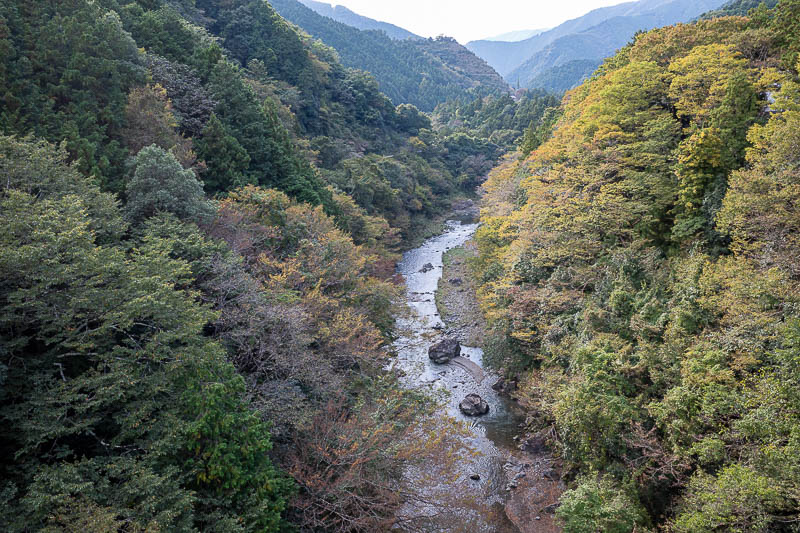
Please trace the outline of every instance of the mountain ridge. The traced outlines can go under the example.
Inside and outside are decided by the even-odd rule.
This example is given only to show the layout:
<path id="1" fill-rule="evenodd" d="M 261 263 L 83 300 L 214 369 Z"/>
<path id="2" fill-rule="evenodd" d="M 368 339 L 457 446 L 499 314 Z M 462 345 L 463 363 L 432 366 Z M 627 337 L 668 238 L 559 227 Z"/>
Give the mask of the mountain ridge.
<path id="1" fill-rule="evenodd" d="M 513 83 L 514 79 L 508 77 L 517 70 L 537 53 L 561 38 L 587 31 L 609 20 L 619 17 L 631 17 L 651 14 L 658 10 L 663 11 L 670 7 L 678 5 L 682 14 L 666 24 L 683 21 L 688 21 L 701 14 L 722 5 L 725 0 L 716 0 L 696 2 L 688 0 L 639 0 L 593 10 L 580 17 L 569 20 L 550 30 L 525 40 L 513 43 L 494 41 L 473 41 L 466 44 L 467 48 L 486 61 L 497 70 L 500 74 Z M 687 10 L 694 15 L 686 15 L 687 7 L 698 4 L 705 7 L 694 10 Z M 610 49 L 595 57 L 605 57 L 615 50 Z M 633 34 L 624 37 L 626 42 Z M 671 19 L 663 17 L 665 21 Z M 574 59 L 588 59 L 584 57 Z"/>
<path id="2" fill-rule="evenodd" d="M 637 16 L 616 16 L 584 31 L 559 38 L 534 55 L 507 76 L 513 80 L 519 80 L 521 87 L 533 87 L 537 76 L 544 74 L 549 70 L 563 65 L 571 61 L 592 60 L 599 64 L 603 59 L 625 45 L 637 31 L 646 30 L 692 19 L 701 13 L 719 6 L 719 0 L 677 0 L 666 5 L 670 7 L 668 12 L 658 9 Z M 558 90 L 567 90 L 578 84 L 583 78 L 564 78 Z"/>
<path id="3" fill-rule="evenodd" d="M 386 95 L 396 104 L 409 103 L 424 111 L 431 111 L 440 103 L 459 96 L 464 89 L 480 88 L 490 91 L 510 91 L 510 87 L 490 65 L 451 38 L 393 40 L 381 31 L 359 29 L 321 15 L 297 0 L 273 0 L 272 5 L 281 16 L 301 28 L 310 35 L 336 50 L 342 63 L 346 66 L 366 71 L 374 75 Z"/>
<path id="4" fill-rule="evenodd" d="M 551 28 L 541 28 L 539 29 L 520 30 L 508 32 L 494 36 L 481 39 L 482 41 L 499 42 L 517 42 L 528 39 L 549 30 Z"/>
<path id="5" fill-rule="evenodd" d="M 314 0 L 299 0 L 302 4 L 319 14 L 325 16 L 334 20 L 361 30 L 374 30 L 383 31 L 391 38 L 396 40 L 411 39 L 422 39 L 424 38 L 394 24 L 370 18 L 359 14 L 342 5 L 334 5 Z"/>

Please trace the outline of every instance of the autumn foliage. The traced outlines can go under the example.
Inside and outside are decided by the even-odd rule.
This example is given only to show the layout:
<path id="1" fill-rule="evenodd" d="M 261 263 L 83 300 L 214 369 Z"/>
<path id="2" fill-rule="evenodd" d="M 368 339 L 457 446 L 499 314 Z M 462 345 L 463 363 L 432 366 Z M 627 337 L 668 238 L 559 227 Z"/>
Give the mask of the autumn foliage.
<path id="1" fill-rule="evenodd" d="M 674 531 L 790 531 L 798 519 L 800 477 L 797 473 L 798 393 L 797 355 L 798 249 L 798 94 L 797 71 L 785 62 L 793 50 L 776 36 L 796 2 L 781 2 L 775 12 L 761 9 L 750 18 L 728 17 L 658 29 L 642 35 L 603 64 L 591 79 L 563 97 L 560 117 L 550 138 L 527 157 L 508 160 L 490 174 L 477 241 L 481 253 L 474 264 L 483 308 L 493 327 L 488 358 L 522 379 L 518 397 L 527 406 L 534 426 L 553 426 L 554 444 L 568 466 L 574 489 L 566 493 L 560 514 L 567 531 L 627 531 L 653 527 Z"/>

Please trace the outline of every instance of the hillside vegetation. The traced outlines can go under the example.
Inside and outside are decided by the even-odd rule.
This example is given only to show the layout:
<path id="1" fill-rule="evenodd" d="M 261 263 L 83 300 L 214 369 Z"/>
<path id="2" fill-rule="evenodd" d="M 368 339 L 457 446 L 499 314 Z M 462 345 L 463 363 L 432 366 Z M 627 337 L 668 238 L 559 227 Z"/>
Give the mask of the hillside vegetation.
<path id="1" fill-rule="evenodd" d="M 382 31 L 363 31 L 321 15 L 296 0 L 272 0 L 272 4 L 281 15 L 327 45 L 335 48 L 344 65 L 370 72 L 380 84 L 380 88 L 395 104 L 410 103 L 424 111 L 432 111 L 438 104 L 460 96 L 466 89 L 479 88 L 488 91 L 509 91 L 508 84 L 485 62 L 451 38 L 394 40 Z"/>
<path id="2" fill-rule="evenodd" d="M 526 443 L 549 443 L 569 487 L 556 513 L 564 532 L 794 532 L 800 521 L 800 0 L 639 34 L 561 100 L 543 91 L 500 91 L 454 40 L 392 41 L 381 32 L 360 32 L 424 51 L 397 58 L 397 72 L 434 65 L 463 83 L 431 89 L 431 115 L 406 102 L 396 106 L 372 74 L 340 64 L 340 53 L 288 22 L 263 0 L 11 0 L 0 3 L 0 512 L 0 530 L 11 532 L 364 532 L 423 529 L 428 515 L 401 520 L 399 510 L 441 508 L 418 484 L 454 479 L 453 463 L 470 453 L 432 398 L 401 386 L 389 353 L 403 290 L 394 268 L 401 251 L 430 232 L 447 212 L 485 180 L 476 258 L 469 264 L 487 326 L 485 361 L 499 369 L 526 415 Z"/>
<path id="3" fill-rule="evenodd" d="M 508 94 L 490 94 L 482 96 L 467 94 L 459 100 L 452 100 L 438 106 L 432 116 L 434 129 L 441 134 L 459 133 L 474 137 L 487 139 L 494 144 L 513 151 L 522 141 L 526 131 L 532 131 L 539 127 L 541 122 L 549 114 L 553 114 L 559 105 L 559 99 L 555 94 L 535 90 L 531 91 L 520 91 L 513 97 Z"/>
<path id="4" fill-rule="evenodd" d="M 750 10 L 758 7 L 763 3 L 768 9 L 777 6 L 778 0 L 731 0 L 719 8 L 703 14 L 700 19 L 708 19 L 725 16 L 744 16 L 748 14 Z"/>
<path id="5" fill-rule="evenodd" d="M 481 283 L 480 300 L 493 330 L 486 357 L 520 383 L 516 395 L 529 413 L 530 430 L 549 440 L 562 458 L 570 485 L 558 512 L 566 531 L 796 532 L 800 506 L 800 285 L 798 225 L 800 221 L 800 86 L 798 68 L 800 2 L 783 0 L 772 12 L 761 6 L 748 17 L 729 17 L 662 28 L 643 34 L 606 61 L 590 80 L 566 94 L 551 133 L 525 157 L 507 160 L 489 177 L 477 242 L 481 253 L 473 266 Z"/>
<path id="6" fill-rule="evenodd" d="M 117 532 L 376 531 L 393 523 L 395 510 L 413 495 L 400 478 L 405 467 L 449 447 L 444 433 L 429 426 L 430 401 L 400 388 L 383 368 L 393 325 L 392 305 L 400 293 L 393 276 L 398 249 L 419 236 L 449 207 L 451 198 L 472 189 L 495 163 L 501 147 L 466 133 L 437 134 L 429 118 L 411 105 L 394 106 L 371 75 L 341 66 L 333 49 L 302 35 L 262 0 L 53 0 L 34 2 L 0 2 L 0 374 L 0 530 L 12 532 L 46 531 Z"/>
<path id="7" fill-rule="evenodd" d="M 377 30 L 382 31 L 387 34 L 390 38 L 399 40 L 406 39 L 421 39 L 423 38 L 411 32 L 392 24 L 375 20 L 358 14 L 341 5 L 333 5 L 329 3 L 320 2 L 313 0 L 301 0 L 302 4 L 310 8 L 319 14 L 337 21 L 362 30 Z"/>

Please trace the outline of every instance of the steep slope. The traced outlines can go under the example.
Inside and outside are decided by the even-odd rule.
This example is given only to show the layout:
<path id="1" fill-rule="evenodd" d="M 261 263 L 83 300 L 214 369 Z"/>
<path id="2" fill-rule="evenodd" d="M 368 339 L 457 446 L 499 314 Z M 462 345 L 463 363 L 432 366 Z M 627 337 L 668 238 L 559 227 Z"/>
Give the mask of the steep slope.
<path id="1" fill-rule="evenodd" d="M 400 27 L 392 24 L 376 20 L 360 15 L 341 5 L 333 5 L 313 0 L 300 0 L 301 3 L 321 15 L 350 26 L 363 30 L 376 30 L 385 32 L 390 38 L 398 40 L 407 39 L 422 39 L 422 37 Z"/>
<path id="2" fill-rule="evenodd" d="M 372 31 L 363 31 L 320 15 L 296 0 L 273 0 L 272 5 L 281 15 L 307 32 L 335 49 L 344 65 L 370 72 L 380 82 L 381 90 L 397 104 L 410 103 L 424 111 L 432 111 L 437 104 L 459 96 L 464 89 L 481 87 L 487 90 L 508 91 L 508 86 L 490 66 L 453 40 L 445 38 L 422 40 L 391 40 L 384 32 Z"/>
<path id="3" fill-rule="evenodd" d="M 342 67 L 332 49 L 301 34 L 262 0 L 6 0 L 0 7 L 0 353 L 0 531 L 171 532 L 381 531 L 394 520 L 400 494 L 412 493 L 398 474 L 429 452 L 452 451 L 439 429 L 425 426 L 426 401 L 397 387 L 394 375 L 385 371 L 386 350 L 394 322 L 390 307 L 401 295 L 391 276 L 400 238 L 413 238 L 444 212 L 460 187 L 471 190 L 497 160 L 498 145 L 466 135 L 440 135 L 414 106 L 392 104 L 368 73 Z"/>
<path id="4" fill-rule="evenodd" d="M 524 87 L 539 87 L 533 84 L 534 78 L 551 68 L 560 66 L 570 61 L 581 60 L 593 60 L 598 61 L 612 54 L 627 43 L 637 31 L 645 31 L 653 28 L 691 20 L 710 9 L 720 5 L 720 0 L 676 0 L 644 14 L 613 17 L 586 30 L 559 38 L 535 54 L 520 66 L 508 74 L 507 78 Z M 580 76 L 566 81 L 564 89 L 570 89 L 581 81 Z"/>
<path id="5" fill-rule="evenodd" d="M 483 60 L 452 38 L 446 37 L 436 37 L 438 38 L 421 40 L 410 43 L 423 53 L 433 56 L 441 60 L 443 64 L 465 78 L 473 81 L 471 88 L 480 89 L 487 92 L 493 91 L 508 92 L 509 87 L 502 77 Z"/>
<path id="6" fill-rule="evenodd" d="M 465 46 L 484 59 L 509 81 L 514 82 L 508 75 L 535 54 L 562 37 L 586 31 L 608 20 L 618 17 L 634 17 L 644 15 L 657 15 L 669 23 L 691 20 L 698 15 L 722 4 L 724 0 L 719 0 L 694 2 L 689 0 L 641 0 L 593 10 L 580 17 L 568 21 L 546 32 L 526 40 L 514 43 L 483 41 L 472 41 Z M 592 53 L 582 58 L 604 57 Z M 632 33 L 625 36 L 624 41 L 631 37 Z M 702 7 L 694 9 L 695 4 Z"/>
<path id="7" fill-rule="evenodd" d="M 551 67 L 544 70 L 535 75 L 527 81 L 527 86 L 557 93 L 563 92 L 572 88 L 586 79 L 602 64 L 602 59 L 580 59 L 576 60 L 571 60 L 557 66 Z"/>
<path id="8" fill-rule="evenodd" d="M 482 306 L 490 323 L 485 358 L 517 381 L 516 400 L 525 407 L 532 443 L 550 442 L 562 456 L 569 486 L 556 513 L 566 531 L 668 531 L 678 533 L 750 531 L 790 532 L 800 518 L 800 269 L 796 258 L 800 255 L 800 84 L 798 80 L 800 1 L 782 0 L 772 12 L 760 10 L 757 17 L 725 17 L 657 29 L 642 35 L 606 61 L 592 78 L 565 95 L 557 119 L 530 152 L 495 169 L 486 183 L 477 240 L 479 258 L 474 264 Z"/>
<path id="9" fill-rule="evenodd" d="M 718 9 L 713 10 L 703 14 L 700 19 L 708 19 L 725 16 L 746 16 L 750 10 L 756 8 L 763 3 L 767 9 L 777 6 L 778 0 L 731 0 Z"/>

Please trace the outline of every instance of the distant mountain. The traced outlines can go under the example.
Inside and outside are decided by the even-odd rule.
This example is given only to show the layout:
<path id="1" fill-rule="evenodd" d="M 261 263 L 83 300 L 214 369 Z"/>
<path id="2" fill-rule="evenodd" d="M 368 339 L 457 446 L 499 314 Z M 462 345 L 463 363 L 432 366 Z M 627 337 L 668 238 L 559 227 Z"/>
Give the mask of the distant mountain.
<path id="1" fill-rule="evenodd" d="M 592 47 L 614 42 L 618 47 L 625 44 L 636 30 L 655 27 L 649 24 L 662 25 L 691 20 L 703 13 L 721 6 L 725 0 L 640 0 L 597 9 L 575 19 L 570 20 L 548 31 L 519 42 L 475 41 L 468 43 L 467 47 L 490 64 L 502 75 L 513 84 L 517 82 L 516 77 L 530 79 L 541 71 L 531 72 L 517 69 L 536 54 L 561 38 L 591 30 L 590 34 L 601 38 L 598 42 L 584 36 L 583 41 L 587 48 L 577 57 L 573 54 L 566 54 L 561 63 L 550 64 L 547 68 L 559 65 L 574 59 L 589 59 L 606 57 L 617 48 L 604 47 L 601 51 Z M 610 24 L 607 29 L 595 28 L 607 21 L 618 18 L 640 17 L 645 15 L 646 18 L 627 25 L 619 21 Z M 612 35 L 599 36 L 603 31 L 616 32 L 624 28 L 626 33 L 622 35 Z M 547 52 L 552 57 L 562 57 L 561 51 Z M 577 41 L 569 41 L 569 47 L 578 46 Z M 544 61 L 535 59 L 535 63 L 544 65 Z M 630 31 L 637 24 L 643 24 Z"/>
<path id="2" fill-rule="evenodd" d="M 570 61 L 543 71 L 536 75 L 528 81 L 528 86 L 552 92 L 562 92 L 568 90 L 581 83 L 586 79 L 602 64 L 602 60 L 592 59 L 580 59 Z"/>
<path id="3" fill-rule="evenodd" d="M 674 0 L 644 14 L 614 17 L 586 30 L 559 38 L 531 56 L 526 62 L 508 74 L 507 78 L 523 87 L 540 87 L 538 77 L 551 69 L 562 66 L 573 61 L 594 61 L 597 65 L 603 59 L 628 43 L 637 31 L 650 29 L 680 22 L 691 21 L 701 14 L 722 4 L 724 0 Z M 560 72 L 564 91 L 575 86 L 585 77 L 585 73 L 577 74 L 570 80 Z"/>
<path id="4" fill-rule="evenodd" d="M 732 16 L 736 15 L 743 16 L 747 15 L 750 10 L 756 8 L 762 3 L 766 4 L 766 7 L 771 9 L 777 5 L 778 0 L 731 0 L 718 9 L 705 13 L 699 18 L 704 19 L 710 19 L 725 16 Z"/>
<path id="5" fill-rule="evenodd" d="M 482 88 L 488 91 L 510 91 L 510 87 L 496 71 L 466 48 L 450 38 L 393 40 L 383 31 L 361 30 L 321 15 L 297 0 L 272 0 L 271 4 L 281 16 L 300 27 L 313 37 L 335 49 L 343 65 L 371 72 L 378 81 L 381 89 L 395 104 L 410 103 L 424 111 L 432 111 L 438 104 L 461 96 L 466 89 Z"/>
<path id="6" fill-rule="evenodd" d="M 407 39 L 422 39 L 422 37 L 395 25 L 362 16 L 350 10 L 344 6 L 325 3 L 312 0 L 298 0 L 303 4 L 317 13 L 330 18 L 336 21 L 363 30 L 375 30 L 384 31 L 390 38 L 398 40 Z"/>
<path id="7" fill-rule="evenodd" d="M 548 30 L 549 29 L 544 28 L 542 29 L 520 30 L 506 33 L 492 37 L 485 38 L 484 41 L 516 42 L 522 41 L 530 38 L 536 35 L 538 35 Z"/>

